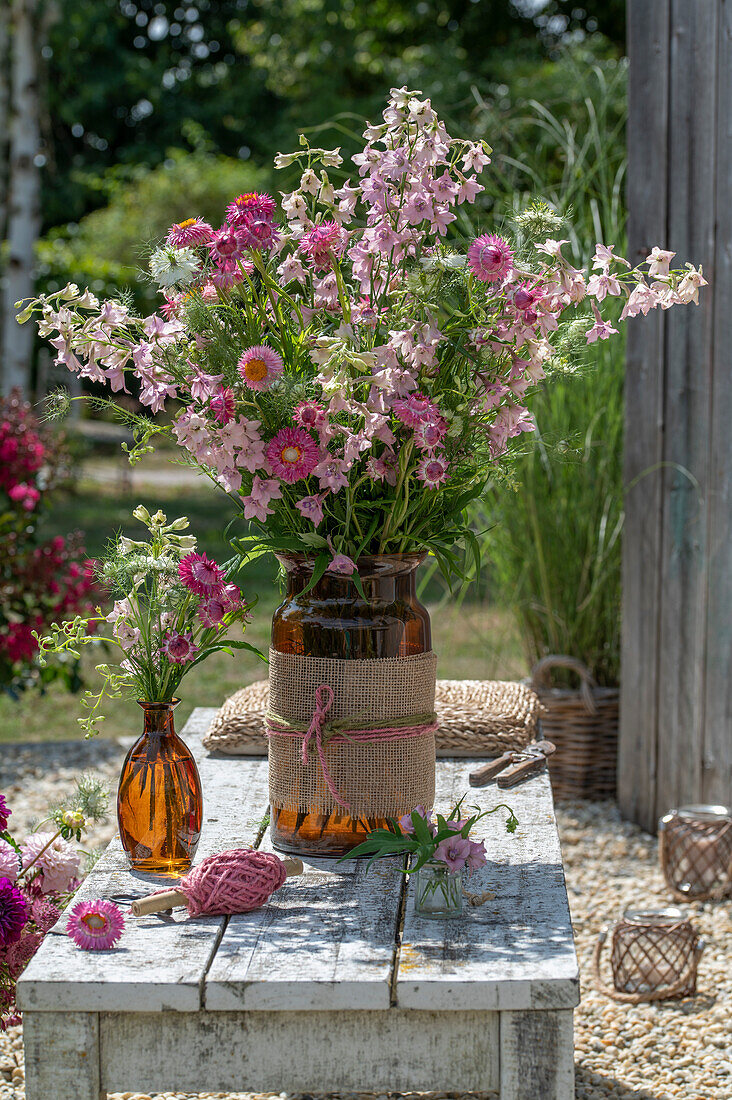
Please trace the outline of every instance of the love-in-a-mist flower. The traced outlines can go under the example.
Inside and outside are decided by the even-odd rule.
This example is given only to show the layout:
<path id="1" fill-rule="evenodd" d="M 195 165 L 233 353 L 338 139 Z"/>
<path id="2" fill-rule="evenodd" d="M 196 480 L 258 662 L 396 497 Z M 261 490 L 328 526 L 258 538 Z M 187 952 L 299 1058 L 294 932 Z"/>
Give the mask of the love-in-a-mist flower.
<path id="1" fill-rule="evenodd" d="M 163 638 L 160 652 L 174 663 L 182 664 L 190 662 L 198 651 L 198 647 L 194 643 L 191 631 L 180 633 L 174 630 L 169 630 Z"/>
<path id="2" fill-rule="evenodd" d="M 97 899 L 92 901 L 84 901 L 77 903 L 72 909 L 66 927 L 68 935 L 79 948 L 92 951 L 108 950 L 114 947 L 122 935 L 125 924 L 121 910 L 109 899 Z"/>
<path id="3" fill-rule="evenodd" d="M 341 258 L 347 242 L 347 232 L 334 221 L 327 221 L 315 226 L 302 236 L 299 246 L 300 252 L 306 256 L 314 269 L 318 270 L 325 270 L 333 266 L 333 258 Z"/>
<path id="4" fill-rule="evenodd" d="M 468 250 L 468 265 L 477 279 L 484 282 L 502 282 L 512 269 L 513 256 L 507 242 L 502 238 L 492 234 L 483 234 L 472 242 Z"/>
<path id="5" fill-rule="evenodd" d="M 18 888 L 7 878 L 0 878 L 0 947 L 5 947 L 17 942 L 20 938 L 28 916 L 28 903 Z"/>
<path id="6" fill-rule="evenodd" d="M 319 462 L 319 447 L 305 429 L 288 427 L 280 430 L 269 443 L 266 449 L 266 456 L 273 473 L 282 480 L 290 484 L 308 476 Z"/>
<path id="7" fill-rule="evenodd" d="M 227 205 L 226 210 L 227 221 L 234 226 L 243 226 L 255 218 L 272 219 L 276 209 L 276 203 L 269 194 L 253 192 L 240 195 Z"/>
<path id="8" fill-rule="evenodd" d="M 438 486 L 446 480 L 448 475 L 449 464 L 447 460 L 441 456 L 436 454 L 429 454 L 421 460 L 416 469 L 416 476 L 420 480 L 429 488 L 434 488 Z"/>
<path id="9" fill-rule="evenodd" d="M 204 553 L 191 552 L 180 560 L 178 572 L 180 579 L 187 588 L 197 595 L 207 597 L 219 593 L 225 583 L 225 576 L 222 569 Z"/>
<path id="10" fill-rule="evenodd" d="M 201 269 L 201 263 L 195 253 L 189 248 L 175 248 L 167 246 L 157 250 L 151 256 L 149 262 L 149 269 L 152 276 L 161 288 L 169 287 L 179 283 L 188 284 L 198 275 Z"/>
<path id="11" fill-rule="evenodd" d="M 277 352 L 265 345 L 258 345 L 246 349 L 239 359 L 237 366 L 238 372 L 246 386 L 251 390 L 258 391 L 269 389 L 275 380 L 282 374 L 284 366 L 282 358 Z"/>
<path id="12" fill-rule="evenodd" d="M 170 227 L 166 240 L 167 244 L 176 249 L 200 246 L 207 243 L 212 239 L 214 231 L 211 226 L 200 217 L 187 219 Z"/>

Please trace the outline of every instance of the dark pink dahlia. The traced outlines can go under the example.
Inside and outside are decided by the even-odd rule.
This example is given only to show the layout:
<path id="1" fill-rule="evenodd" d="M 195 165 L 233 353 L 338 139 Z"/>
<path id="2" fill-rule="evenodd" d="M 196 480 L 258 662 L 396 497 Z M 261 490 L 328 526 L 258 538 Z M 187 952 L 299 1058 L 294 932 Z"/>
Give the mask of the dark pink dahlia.
<path id="1" fill-rule="evenodd" d="M 28 903 L 19 889 L 7 878 L 0 878 L 0 947 L 6 947 L 19 941 L 28 917 Z"/>

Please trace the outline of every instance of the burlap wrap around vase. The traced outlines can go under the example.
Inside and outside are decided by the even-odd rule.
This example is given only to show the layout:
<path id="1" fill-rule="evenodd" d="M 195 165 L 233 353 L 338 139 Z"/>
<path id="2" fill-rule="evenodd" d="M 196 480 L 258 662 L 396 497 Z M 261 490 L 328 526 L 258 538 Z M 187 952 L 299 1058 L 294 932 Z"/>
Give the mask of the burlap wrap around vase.
<path id="1" fill-rule="evenodd" d="M 284 654 L 271 648 L 268 709 L 270 806 L 275 815 L 282 810 L 329 815 L 347 812 L 351 818 L 370 820 L 401 816 L 420 804 L 432 807 L 435 791 L 435 693 L 437 658 L 433 652 L 401 657 L 347 660 Z"/>

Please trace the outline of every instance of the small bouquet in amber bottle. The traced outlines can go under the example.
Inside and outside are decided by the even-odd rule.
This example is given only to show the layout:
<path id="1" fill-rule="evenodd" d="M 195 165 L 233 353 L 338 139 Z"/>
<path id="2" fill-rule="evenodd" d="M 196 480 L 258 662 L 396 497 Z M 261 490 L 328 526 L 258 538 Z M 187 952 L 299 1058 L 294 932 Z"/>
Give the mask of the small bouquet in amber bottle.
<path id="1" fill-rule="evenodd" d="M 177 690 L 184 676 L 211 654 L 246 649 L 259 653 L 250 643 L 228 636 L 235 625 L 244 626 L 249 608 L 227 570 L 197 551 L 185 517 L 169 522 L 161 511 L 152 516 L 142 505 L 132 513 L 149 529 L 150 539 L 138 542 L 119 535 L 98 567 L 99 576 L 115 599 L 111 613 L 59 623 L 47 635 L 38 639 L 42 663 L 53 653 L 67 652 L 77 656 L 82 645 L 98 642 L 102 623 L 110 627 L 106 641 L 120 650 L 121 663 L 97 665 L 102 681 L 99 691 L 85 693 L 86 715 L 79 720 L 89 737 L 102 719 L 101 700 L 125 695 L 135 697 L 144 711 L 143 736 L 132 746 L 123 766 L 118 795 L 118 819 L 122 843 L 134 868 L 158 874 L 182 874 L 189 867 L 199 839 L 202 816 L 202 796 L 199 776 L 192 754 L 175 732 L 173 718 Z"/>

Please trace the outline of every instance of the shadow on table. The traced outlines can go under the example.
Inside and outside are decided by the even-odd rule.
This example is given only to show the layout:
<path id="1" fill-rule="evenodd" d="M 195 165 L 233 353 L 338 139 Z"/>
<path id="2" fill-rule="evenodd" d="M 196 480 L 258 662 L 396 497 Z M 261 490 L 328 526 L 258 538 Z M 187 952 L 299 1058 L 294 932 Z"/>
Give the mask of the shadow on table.
<path id="1" fill-rule="evenodd" d="M 98 738 L 92 741 L 76 740 L 67 740 L 55 742 L 37 742 L 9 743 L 0 746 L 0 782 L 3 786 L 12 785 L 36 769 L 46 772 L 64 768 L 91 769 L 109 761 L 122 761 L 127 748 L 117 741 Z"/>
<path id="2" fill-rule="evenodd" d="M 575 1068 L 575 1096 L 580 1097 L 586 1095 L 585 1090 L 592 1087 L 597 1088 L 599 1095 L 606 1095 L 611 1087 L 613 1100 L 664 1100 L 668 1093 L 663 1090 L 665 1086 L 659 1086 L 660 1091 L 651 1091 L 624 1083 L 611 1076 L 599 1074 L 576 1063 Z M 590 1095 L 597 1095 L 593 1091 Z"/>

